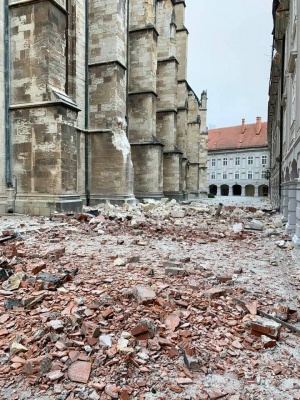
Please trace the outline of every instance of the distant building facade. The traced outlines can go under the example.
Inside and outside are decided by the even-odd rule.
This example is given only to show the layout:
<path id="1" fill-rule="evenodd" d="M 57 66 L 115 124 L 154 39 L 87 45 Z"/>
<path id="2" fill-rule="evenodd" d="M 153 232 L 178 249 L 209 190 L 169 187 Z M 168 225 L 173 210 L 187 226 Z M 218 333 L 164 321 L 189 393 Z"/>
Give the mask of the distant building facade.
<path id="1" fill-rule="evenodd" d="M 258 116 L 255 124 L 245 124 L 244 118 L 241 125 L 229 127 L 214 129 L 208 131 L 208 167 L 207 172 L 208 192 L 220 196 L 268 196 L 269 186 L 268 178 L 270 162 L 270 155 L 267 143 L 267 123 L 262 121 Z"/>
<path id="2" fill-rule="evenodd" d="M 271 200 L 274 206 L 280 207 L 286 226 L 286 231 L 291 234 L 295 246 L 300 247 L 300 88 L 299 84 L 300 66 L 298 59 L 298 53 L 300 49 L 300 23 L 299 19 L 300 11 L 300 0 L 273 0 L 273 9 L 274 28 L 273 33 L 273 53 L 270 78 L 268 118 L 268 136 L 271 153 Z"/>
<path id="3" fill-rule="evenodd" d="M 198 97 L 187 82 L 187 61 L 188 31 L 185 25 L 185 0 L 2 0 L 0 7 L 0 210 L 5 212 L 9 206 L 16 212 L 47 215 L 54 210 L 80 210 L 83 203 L 93 205 L 103 201 L 130 202 L 147 197 L 160 198 L 165 196 L 178 199 L 197 196 L 206 189 L 206 169 L 207 139 L 206 124 L 207 92 Z"/>

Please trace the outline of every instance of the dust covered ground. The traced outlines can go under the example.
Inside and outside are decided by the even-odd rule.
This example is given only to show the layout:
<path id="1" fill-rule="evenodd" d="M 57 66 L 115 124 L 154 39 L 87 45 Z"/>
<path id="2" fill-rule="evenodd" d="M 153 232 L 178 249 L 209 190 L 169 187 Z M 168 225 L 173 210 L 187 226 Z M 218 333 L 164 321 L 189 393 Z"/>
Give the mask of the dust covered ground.
<path id="1" fill-rule="evenodd" d="M 175 202 L 150 202 L 133 207 L 115 207 L 109 204 L 100 207 L 94 214 L 67 215 L 57 214 L 50 219 L 21 216 L 0 216 L 0 227 L 2 234 L 0 253 L 0 399 L 49 400 L 96 399 L 226 399 L 237 400 L 264 399 L 285 400 L 300 399 L 300 359 L 297 315 L 300 281 L 299 258 L 282 226 L 281 217 L 264 202 L 253 207 L 230 205 L 225 206 L 220 217 L 215 216 L 217 205 L 210 202 L 196 202 L 180 206 Z"/>

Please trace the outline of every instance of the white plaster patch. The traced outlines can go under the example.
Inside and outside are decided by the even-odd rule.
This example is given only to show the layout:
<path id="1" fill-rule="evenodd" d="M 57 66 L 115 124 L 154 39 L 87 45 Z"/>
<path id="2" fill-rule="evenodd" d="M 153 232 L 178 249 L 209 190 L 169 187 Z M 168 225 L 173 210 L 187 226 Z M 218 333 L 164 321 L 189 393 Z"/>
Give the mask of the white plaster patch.
<path id="1" fill-rule="evenodd" d="M 113 133 L 112 142 L 116 149 L 122 152 L 124 161 L 124 163 L 126 163 L 131 151 L 129 142 L 127 137 L 126 134 L 125 127 L 126 129 L 126 124 L 125 120 L 119 117 L 115 119 L 115 125 L 113 128 Z"/>

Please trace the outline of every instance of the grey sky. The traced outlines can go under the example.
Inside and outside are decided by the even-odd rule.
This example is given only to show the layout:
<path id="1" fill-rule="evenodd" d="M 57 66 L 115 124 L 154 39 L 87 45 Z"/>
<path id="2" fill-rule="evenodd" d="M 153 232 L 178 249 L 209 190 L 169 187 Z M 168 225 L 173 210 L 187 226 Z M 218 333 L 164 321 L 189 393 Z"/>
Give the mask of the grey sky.
<path id="1" fill-rule="evenodd" d="M 267 121 L 267 111 L 269 76 L 271 63 L 272 29 L 272 0 L 186 0 L 186 26 L 189 31 L 188 78 L 189 83 L 199 96 L 203 89 L 208 89 L 208 120 L 207 124 L 209 128 L 238 125 L 244 117 L 247 123 L 253 123 L 257 116 L 261 116 L 263 121 Z"/>

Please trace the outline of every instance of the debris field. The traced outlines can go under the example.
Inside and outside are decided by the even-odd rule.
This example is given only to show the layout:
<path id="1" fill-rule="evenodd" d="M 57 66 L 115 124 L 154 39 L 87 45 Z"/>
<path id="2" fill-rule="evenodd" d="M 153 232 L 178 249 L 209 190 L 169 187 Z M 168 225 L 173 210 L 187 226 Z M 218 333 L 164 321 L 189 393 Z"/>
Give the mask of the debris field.
<path id="1" fill-rule="evenodd" d="M 51 218 L 32 217 L 16 215 L 0 217 L 0 376 L 0 398 L 13 400 L 132 399 L 176 399 L 197 400 L 216 399 L 245 400 L 256 399 L 293 400 L 300 399 L 300 366 L 298 309 L 299 301 L 300 275 L 290 239 L 285 233 L 280 214 L 270 209 L 230 206 L 219 208 L 195 201 L 187 204 L 151 200 L 135 205 L 114 206 L 108 203 L 80 214 L 53 214 Z"/>

